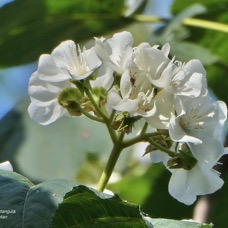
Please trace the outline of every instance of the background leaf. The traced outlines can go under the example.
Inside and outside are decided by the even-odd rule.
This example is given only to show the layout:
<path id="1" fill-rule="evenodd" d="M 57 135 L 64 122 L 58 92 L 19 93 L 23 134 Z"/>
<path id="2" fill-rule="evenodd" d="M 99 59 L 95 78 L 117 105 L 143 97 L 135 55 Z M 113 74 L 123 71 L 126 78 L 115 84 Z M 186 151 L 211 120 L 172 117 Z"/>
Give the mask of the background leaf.
<path id="1" fill-rule="evenodd" d="M 46 126 L 42 126 L 32 121 L 27 112 L 28 102 L 20 105 L 20 112 L 22 113 L 25 133 L 25 139 L 21 144 L 16 153 L 17 162 L 20 173 L 24 174 L 34 181 L 41 181 L 54 178 L 61 178 L 73 180 L 77 171 L 81 168 L 88 154 L 95 154 L 102 162 L 102 159 L 106 160 L 111 150 L 112 144 L 110 137 L 105 126 L 101 124 L 84 117 L 71 118 L 67 117 L 62 118 L 50 125 Z"/>
<path id="2" fill-rule="evenodd" d="M 0 52 L 5 54 L 0 56 L 0 67 L 3 67 L 23 64 L 37 60 L 39 55 L 42 53 L 48 53 L 52 51 L 54 47 L 64 40 L 71 39 L 77 42 L 85 42 L 94 37 L 104 35 L 111 30 L 124 27 L 131 22 L 123 17 L 126 8 L 123 0 L 118 0 L 114 1 L 110 0 L 78 0 L 74 1 L 68 0 L 64 1 L 48 0 L 16 0 L 0 8 Z"/>
<path id="3" fill-rule="evenodd" d="M 190 32 L 187 40 L 198 44 L 207 49 L 211 53 L 216 56 L 217 56 L 219 61 L 210 65 L 206 66 L 208 83 L 210 87 L 218 98 L 225 101 L 228 105 L 228 93 L 226 92 L 228 87 L 228 80 L 227 76 L 228 66 L 227 62 L 228 56 L 228 41 L 226 33 L 198 28 L 189 27 Z M 214 0 L 202 0 L 200 3 L 206 7 L 207 12 L 196 17 L 206 20 L 228 24 L 228 13 L 227 15 L 228 7 L 228 0 L 222 0 L 218 1 Z M 171 9 L 174 14 L 176 14 L 180 12 L 184 9 L 192 4 L 199 2 L 198 0 L 188 1 L 174 0 Z"/>
<path id="4" fill-rule="evenodd" d="M 154 228 L 212 228 L 213 226 L 213 224 L 207 224 L 203 225 L 192 221 L 186 221 L 188 220 L 182 221 L 173 220 L 167 219 L 153 219 L 149 220 L 153 223 Z"/>
<path id="5" fill-rule="evenodd" d="M 35 186 L 26 178 L 16 173 L 8 171 L 0 170 L 0 209 L 5 211 L 9 211 L 12 213 L 1 213 L 2 216 L 7 215 L 6 219 L 1 219 L 1 227 L 12 227 L 16 228 L 27 227 L 42 227 L 44 228 L 49 227 L 54 213 L 66 192 L 72 189 L 75 183 L 64 180 L 53 180 L 46 182 L 40 184 Z"/>
<path id="6" fill-rule="evenodd" d="M 24 129 L 22 121 L 22 117 L 21 113 L 14 110 L 14 111 L 8 113 L 4 118 L 0 120 L 0 162 L 3 162 L 7 160 L 10 160 L 15 170 L 19 169 L 18 168 L 15 155 L 19 147 L 22 143 L 25 138 Z"/>

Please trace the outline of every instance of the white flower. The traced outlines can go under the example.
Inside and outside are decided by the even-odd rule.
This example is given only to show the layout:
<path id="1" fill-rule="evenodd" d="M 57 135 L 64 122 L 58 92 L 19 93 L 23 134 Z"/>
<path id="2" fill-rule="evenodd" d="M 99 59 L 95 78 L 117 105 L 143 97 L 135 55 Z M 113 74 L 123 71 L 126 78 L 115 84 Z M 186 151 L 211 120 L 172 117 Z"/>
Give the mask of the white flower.
<path id="1" fill-rule="evenodd" d="M 98 74 L 95 80 L 90 80 L 90 83 L 93 88 L 96 87 L 103 87 L 107 92 L 110 89 L 113 84 L 114 79 L 113 74 L 113 70 L 105 65 L 106 64 L 102 64 L 100 68 L 99 69 Z"/>
<path id="2" fill-rule="evenodd" d="M 56 65 L 53 59 L 50 55 L 45 54 L 40 56 L 38 67 L 38 70 L 34 73 L 32 75 L 29 82 L 29 93 L 31 101 L 30 106 L 29 104 L 28 110 L 30 117 L 37 122 L 43 125 L 46 125 L 51 123 L 58 119 L 62 116 L 68 112 L 58 103 L 58 96 L 62 90 L 66 88 L 71 86 L 67 73 L 62 70 L 58 67 Z"/>
<path id="3" fill-rule="evenodd" d="M 132 115 L 136 114 L 143 116 L 151 116 L 155 112 L 152 100 L 154 95 L 154 89 L 152 85 L 148 79 L 145 75 L 133 68 L 128 68 L 130 69 L 125 70 L 121 78 L 120 85 L 120 89 L 119 93 L 116 89 L 111 90 L 108 95 L 108 102 L 112 107 L 114 109 L 118 111 L 124 111 L 128 112 Z"/>
<path id="4" fill-rule="evenodd" d="M 155 151 L 150 154 L 153 163 L 157 163 L 162 162 L 166 167 L 172 174 L 170 179 L 168 188 L 169 192 L 174 198 L 183 203 L 187 205 L 193 204 L 195 201 L 197 196 L 202 195 L 210 194 L 216 191 L 221 188 L 224 182 L 219 176 L 221 174 L 214 170 L 213 171 L 213 167 L 217 162 L 219 158 L 207 163 L 199 161 L 197 161 L 196 165 L 189 170 L 182 168 L 170 169 L 167 164 L 168 160 L 171 158 L 166 153 L 159 151 Z"/>
<path id="5" fill-rule="evenodd" d="M 169 44 L 164 45 L 160 51 L 156 45 L 152 47 L 147 43 L 143 43 L 134 49 L 134 54 L 133 56 L 134 62 L 140 71 L 144 74 L 147 79 L 148 83 L 157 91 L 160 87 L 162 88 L 169 85 L 171 81 L 173 68 L 177 67 L 168 57 L 169 52 L 170 48 Z M 148 117 L 145 116 L 146 121 L 152 126 L 156 128 L 167 128 L 160 124 L 162 116 L 166 116 L 163 112 L 167 110 L 169 117 L 170 115 L 170 108 L 167 107 L 169 105 L 173 106 L 172 101 L 169 94 L 163 101 L 167 104 L 164 110 L 164 104 L 159 105 L 159 100 L 157 95 L 154 99 L 155 93 L 153 95 L 153 101 L 149 102 L 154 104 L 154 112 L 156 109 L 156 113 L 153 113 Z M 161 110 L 158 110 L 159 106 L 163 106 Z M 155 116 L 152 118 L 151 120 L 151 116 Z"/>
<path id="6" fill-rule="evenodd" d="M 92 48 L 87 50 L 84 48 L 82 52 L 78 44 L 76 48 L 76 46 L 74 42 L 70 40 L 68 40 L 63 42 L 58 46 L 54 49 L 51 55 L 57 66 L 62 68 L 66 70 L 73 79 L 77 80 L 81 80 L 86 78 L 93 73 L 95 69 L 99 67 L 101 64 L 101 62 L 97 56 L 95 51 L 94 48 Z"/>
<path id="7" fill-rule="evenodd" d="M 122 74 L 132 62 L 132 58 L 133 48 L 132 49 L 133 42 L 133 38 L 131 33 L 127 32 L 123 32 L 119 33 L 116 33 L 112 38 L 108 39 L 101 38 L 99 39 L 95 38 L 95 49 L 97 54 L 105 66 L 111 68 L 111 69 L 119 74 Z"/>
<path id="8" fill-rule="evenodd" d="M 171 170 L 172 174 L 171 178 L 169 182 L 169 193 L 175 198 L 179 201 L 187 205 L 192 205 L 195 201 L 197 196 L 202 195 L 210 194 L 216 191 L 221 188 L 224 182 L 219 176 L 218 172 L 211 168 L 216 164 L 215 161 L 207 164 L 198 162 L 191 170 L 177 169 Z"/>
<path id="9" fill-rule="evenodd" d="M 171 62 L 168 56 L 170 49 L 170 48 L 169 44 L 165 44 L 162 48 L 163 49 L 159 50 L 157 45 L 152 47 L 147 43 L 142 43 L 134 49 L 134 54 L 133 56 L 134 62 L 138 68 L 140 70 L 144 72 L 145 76 L 147 76 L 151 83 L 157 87 L 161 87 L 157 81 L 161 82 L 159 83 L 161 84 L 165 84 L 161 86 L 163 87 L 169 85 L 172 77 L 172 68 L 177 66 L 175 66 L 172 62 L 172 64 L 169 63 Z"/>
<path id="10" fill-rule="evenodd" d="M 227 115 L 227 110 L 226 106 L 224 102 L 216 102 L 212 104 L 210 102 L 210 98 L 207 94 L 206 96 L 200 98 L 178 99 L 176 113 L 177 111 L 177 117 L 172 117 L 170 122 L 169 129 L 169 133 L 172 140 L 178 142 L 187 143 L 192 151 L 193 154 L 198 160 L 208 162 L 212 161 L 218 157 L 223 153 L 223 144 L 219 141 L 216 129 L 218 128 L 218 124 L 222 128 Z"/>
<path id="11" fill-rule="evenodd" d="M 0 163 L 0 170 L 2 170 L 13 171 L 13 168 L 10 162 L 9 161 L 5 161 L 5 162 Z"/>
<path id="12" fill-rule="evenodd" d="M 151 117 L 146 119 L 149 124 L 159 129 L 168 128 L 170 119 L 175 113 L 175 102 L 178 97 L 190 97 L 192 98 L 201 96 L 206 93 L 207 89 L 206 78 L 205 79 L 206 73 L 200 61 L 196 60 L 192 60 L 185 64 L 178 63 L 178 65 L 174 66 L 175 64 L 171 62 L 169 63 L 161 75 L 161 77 L 156 80 L 151 81 L 159 88 L 159 92 L 157 94 L 154 99 L 156 106 L 156 114 Z"/>

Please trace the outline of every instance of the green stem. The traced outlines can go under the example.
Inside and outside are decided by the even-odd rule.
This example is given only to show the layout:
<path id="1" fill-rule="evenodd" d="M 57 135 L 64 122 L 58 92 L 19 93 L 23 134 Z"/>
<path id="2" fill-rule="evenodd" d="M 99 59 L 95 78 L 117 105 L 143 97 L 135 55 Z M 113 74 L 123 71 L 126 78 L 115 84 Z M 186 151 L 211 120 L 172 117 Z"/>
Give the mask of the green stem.
<path id="1" fill-rule="evenodd" d="M 183 24 L 195 27 L 198 27 L 208 29 L 214 30 L 226 33 L 228 33 L 228 25 L 220 23 L 204 20 L 192 18 L 187 18 L 183 20 Z"/>
<path id="2" fill-rule="evenodd" d="M 90 100 L 96 110 L 99 114 L 104 120 L 105 122 L 109 121 L 108 117 L 104 114 L 94 99 L 93 96 L 90 91 L 86 88 L 84 88 L 84 90 L 86 94 Z"/>
<path id="3" fill-rule="evenodd" d="M 164 135 L 164 132 L 153 132 L 151 133 L 146 133 L 142 135 L 141 134 L 131 139 L 127 140 L 123 142 L 123 148 L 126 148 L 131 146 L 137 143 L 145 141 L 148 141 L 148 138 L 159 135 Z"/>
<path id="4" fill-rule="evenodd" d="M 90 100 L 96 110 L 99 114 L 103 120 L 103 123 L 105 123 L 107 127 L 112 140 L 115 145 L 117 138 L 115 131 L 110 127 L 111 123 L 113 121 L 114 113 L 115 115 L 114 111 L 109 118 L 103 113 L 101 109 L 96 102 L 93 97 L 89 90 L 86 88 L 84 88 L 84 90 L 86 94 Z"/>
<path id="5" fill-rule="evenodd" d="M 103 192 L 107 185 L 113 171 L 119 157 L 122 150 L 123 150 L 122 143 L 124 137 L 124 133 L 122 131 L 122 134 L 121 132 L 117 141 L 114 145 L 107 163 L 105 168 L 102 174 L 98 184 L 97 186 L 97 190 Z"/>
<path id="6" fill-rule="evenodd" d="M 172 151 L 164 147 L 157 143 L 153 140 L 150 138 L 147 139 L 147 140 L 150 144 L 154 146 L 158 149 L 166 153 L 171 157 L 174 157 L 175 153 Z"/>
<path id="7" fill-rule="evenodd" d="M 148 124 L 146 121 L 140 133 L 141 136 L 145 134 L 147 130 Z"/>
<path id="8" fill-rule="evenodd" d="M 85 111 L 81 108 L 80 109 L 81 113 L 83 114 L 90 119 L 91 119 L 98 122 L 104 123 L 105 122 L 101 119 L 93 115 L 92 115 Z"/>
<path id="9" fill-rule="evenodd" d="M 206 29 L 209 29 L 218 31 L 228 33 L 228 25 L 220 23 L 204 20 L 200 19 L 190 18 L 185 18 L 182 23 L 185 25 L 189 26 L 198 27 Z M 138 22 L 149 23 L 168 22 L 169 20 L 163 18 L 155 17 L 147 15 L 134 15 L 134 16 L 130 18 Z"/>

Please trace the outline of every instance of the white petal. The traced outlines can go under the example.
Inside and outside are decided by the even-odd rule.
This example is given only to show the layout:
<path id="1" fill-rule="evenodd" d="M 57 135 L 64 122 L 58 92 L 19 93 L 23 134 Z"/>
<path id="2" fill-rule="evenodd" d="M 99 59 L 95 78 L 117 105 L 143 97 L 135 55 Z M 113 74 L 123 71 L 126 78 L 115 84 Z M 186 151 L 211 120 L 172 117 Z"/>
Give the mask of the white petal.
<path id="1" fill-rule="evenodd" d="M 113 70 L 112 69 L 108 67 L 103 64 L 100 68 L 98 72 L 98 76 L 97 77 L 94 81 L 90 80 L 90 83 L 92 87 L 102 87 L 106 89 L 106 91 L 108 91 L 112 85 L 114 81 L 113 72 Z"/>
<path id="2" fill-rule="evenodd" d="M 213 136 L 209 137 L 211 136 L 203 135 L 202 139 L 203 143 L 201 144 L 195 145 L 191 143 L 188 143 L 189 146 L 193 154 L 199 161 L 209 163 L 216 161 L 223 154 L 224 150 L 224 148 L 221 142 L 217 139 L 213 138 Z"/>
<path id="3" fill-rule="evenodd" d="M 122 99 L 119 94 L 116 90 L 111 90 L 110 92 L 109 90 L 107 101 L 111 106 L 115 106 L 119 104 L 122 100 Z"/>
<path id="4" fill-rule="evenodd" d="M 120 88 L 121 94 L 123 98 L 123 99 L 128 98 L 130 94 L 132 89 L 132 85 L 130 79 L 130 72 L 129 70 L 125 70 L 123 74 L 122 75 L 120 83 Z"/>
<path id="5" fill-rule="evenodd" d="M 153 80 L 153 78 L 150 79 L 151 83 L 157 87 L 159 88 L 163 88 L 169 85 L 170 85 L 172 77 L 172 74 L 174 66 L 173 64 L 169 64 L 163 71 L 160 77 L 160 78 Z M 164 65 L 167 65 L 165 64 L 167 63 L 163 62 Z"/>
<path id="6" fill-rule="evenodd" d="M 38 101 L 34 101 L 33 103 L 32 101 L 28 108 L 28 112 L 31 118 L 35 121 L 43 125 L 47 125 L 55 121 L 61 117 L 66 113 L 66 110 L 62 107 L 59 105 L 57 101 L 53 101 L 53 102 L 48 104 L 45 106 L 39 106 L 41 105 L 39 104 L 44 105 Z"/>
<path id="7" fill-rule="evenodd" d="M 74 66 L 75 63 L 74 63 L 77 58 L 76 47 L 75 42 L 71 40 L 66 40 L 68 41 L 61 42 L 60 45 L 55 48 L 51 54 L 56 64 L 60 67 L 64 67 L 68 68 L 69 65 Z"/>
<path id="8" fill-rule="evenodd" d="M 28 89 L 31 100 L 37 100 L 41 102 L 48 102 L 52 100 L 57 98 L 58 95 L 64 88 L 69 87 L 71 86 L 70 81 L 66 80 L 67 81 L 60 81 L 54 82 L 41 80 L 39 76 L 41 75 L 37 72 L 34 72 L 30 78 L 29 83 L 29 87 Z"/>
<path id="9" fill-rule="evenodd" d="M 10 162 L 9 161 L 5 161 L 5 162 L 0 163 L 0 170 L 4 170 L 13 171 L 13 168 Z"/>
<path id="10" fill-rule="evenodd" d="M 169 43 L 166 43 L 162 48 L 161 50 L 168 59 L 168 57 L 170 51 L 170 47 Z"/>
<path id="11" fill-rule="evenodd" d="M 174 112 L 173 95 L 169 92 L 169 88 L 168 87 L 164 89 L 163 89 L 156 95 L 154 99 L 156 111 L 156 113 L 152 116 L 148 118 L 147 117 L 145 118 L 149 125 L 157 129 L 167 129 L 170 121 L 171 116 L 175 113 Z"/>
<path id="12" fill-rule="evenodd" d="M 192 59 L 194 60 L 189 60 L 191 61 L 187 62 L 185 66 L 188 71 L 190 75 L 196 72 L 199 73 L 200 73 L 204 76 L 206 76 L 206 71 L 204 67 L 200 61 L 196 59 Z"/>
<path id="13" fill-rule="evenodd" d="M 148 72 L 148 76 L 149 80 L 154 80 L 158 79 L 160 75 L 158 74 L 157 76 L 157 72 L 162 63 L 166 63 L 162 66 L 165 67 L 167 63 L 168 66 L 168 60 L 162 51 L 157 49 L 157 48 L 150 47 L 148 44 L 144 43 L 140 44 L 135 50 L 134 57 L 135 55 L 135 62 L 139 69 Z"/>
<path id="14" fill-rule="evenodd" d="M 62 81 L 70 79 L 70 78 L 71 77 L 58 67 L 57 68 L 56 64 L 50 55 L 44 54 L 46 55 L 41 55 L 39 59 L 37 74 L 38 75 L 36 76 L 45 81 L 55 82 Z"/>
<path id="15" fill-rule="evenodd" d="M 113 90 L 111 90 L 108 95 L 108 102 L 111 106 L 114 109 L 118 111 L 135 112 L 137 110 L 138 106 L 138 102 L 137 100 L 123 99 L 120 96 L 117 91 Z"/>
<path id="16" fill-rule="evenodd" d="M 101 65 L 101 62 L 96 53 L 94 48 L 92 48 L 87 50 L 83 53 L 88 67 L 90 70 L 94 70 L 95 69 Z"/>
<path id="17" fill-rule="evenodd" d="M 176 92 L 181 95 L 184 96 L 193 97 L 197 97 L 205 90 L 207 86 L 206 81 L 206 79 L 202 74 L 198 73 L 194 72 L 196 73 L 193 73 L 187 82 L 186 82 L 182 88 L 177 88 Z"/>
<path id="18" fill-rule="evenodd" d="M 97 55 L 101 58 L 102 62 L 106 64 L 112 69 L 117 72 L 117 73 L 122 74 L 123 72 L 127 67 L 130 63 L 131 58 L 133 51 L 132 47 L 133 43 L 133 37 L 131 33 L 123 31 L 125 32 L 117 33 L 111 38 L 106 40 L 100 39 L 96 39 L 95 42 L 95 48 Z"/>
<path id="19" fill-rule="evenodd" d="M 203 141 L 193 136 L 187 134 L 185 130 L 184 130 L 180 124 L 180 119 L 181 121 L 182 116 L 176 117 L 175 119 L 175 116 L 172 116 L 169 126 L 169 134 L 172 140 L 178 142 L 184 142 L 182 143 L 190 142 L 195 144 L 199 144 Z"/>
<path id="20" fill-rule="evenodd" d="M 112 53 L 110 57 L 111 59 L 116 61 L 117 59 L 121 57 L 126 50 L 130 47 L 132 47 L 133 43 L 133 37 L 131 33 L 129 32 L 123 31 L 125 32 L 117 33 L 112 37 L 113 38 L 107 40 L 107 41 L 112 49 Z"/>
<path id="21" fill-rule="evenodd" d="M 205 166 L 196 165 L 193 169 L 188 171 L 186 170 L 180 169 L 176 169 L 172 174 L 169 184 L 169 193 L 175 198 L 179 201 L 188 205 L 192 204 L 196 200 L 196 196 L 201 195 L 209 194 L 213 193 L 222 187 L 223 183 L 223 181 L 218 175 L 215 171 L 209 169 Z"/>
<path id="22" fill-rule="evenodd" d="M 221 125 L 223 126 L 227 118 L 227 108 L 226 104 L 222 101 L 218 101 L 215 103 L 218 109 L 219 115 L 219 119 L 220 125 Z"/>

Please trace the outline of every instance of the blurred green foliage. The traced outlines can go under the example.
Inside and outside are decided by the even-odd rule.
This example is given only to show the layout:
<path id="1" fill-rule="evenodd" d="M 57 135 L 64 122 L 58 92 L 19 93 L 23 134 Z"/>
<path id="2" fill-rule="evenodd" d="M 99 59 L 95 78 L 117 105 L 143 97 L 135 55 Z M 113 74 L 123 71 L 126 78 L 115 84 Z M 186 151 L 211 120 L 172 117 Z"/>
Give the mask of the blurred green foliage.
<path id="1" fill-rule="evenodd" d="M 16 0 L 0 8 L 0 53 L 4 53 L 4 55 L 0 55 L 0 67 L 3 67 L 19 65 L 31 62 L 37 60 L 40 54 L 50 52 L 58 44 L 62 41 L 68 39 L 72 39 L 78 42 L 84 42 L 96 36 L 100 36 L 105 34 L 109 31 L 122 27 L 130 23 L 128 20 L 124 20 L 123 15 L 126 9 L 124 4 L 124 0 L 118 0 L 114 1 L 108 0 L 104 1 L 100 0 L 78 0 L 74 1 L 40 0 Z"/>
<path id="2" fill-rule="evenodd" d="M 199 44 L 218 57 L 218 61 L 216 63 L 206 66 L 208 76 L 208 80 L 209 86 L 218 98 L 224 100 L 228 105 L 228 95 L 227 91 L 228 85 L 228 79 L 227 75 L 228 69 L 228 61 L 227 63 L 228 55 L 228 36 L 226 33 L 205 29 L 201 29 L 197 28 L 189 27 L 189 34 L 186 40 Z M 185 1 L 175 0 L 172 5 L 171 9 L 174 14 L 176 14 L 180 12 L 187 7 L 195 3 L 199 3 L 206 7 L 206 12 L 197 16 L 197 18 L 218 22 L 228 25 L 228 0 L 203 0 L 199 1 L 197 0 L 189 1 Z"/>

